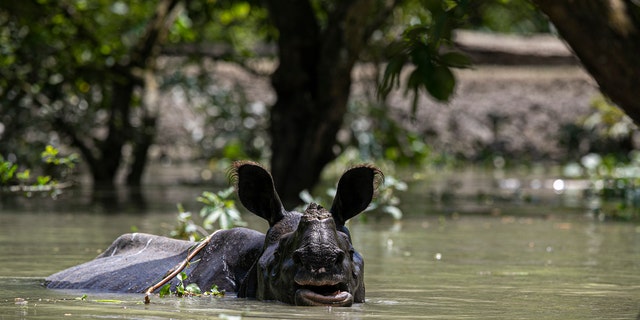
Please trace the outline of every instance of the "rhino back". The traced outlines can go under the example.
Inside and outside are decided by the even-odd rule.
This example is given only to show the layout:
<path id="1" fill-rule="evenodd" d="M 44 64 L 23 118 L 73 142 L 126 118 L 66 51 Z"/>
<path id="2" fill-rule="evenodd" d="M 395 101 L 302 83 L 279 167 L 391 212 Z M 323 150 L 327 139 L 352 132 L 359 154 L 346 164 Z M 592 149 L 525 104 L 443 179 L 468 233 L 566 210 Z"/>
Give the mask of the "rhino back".
<path id="1" fill-rule="evenodd" d="M 100 255 L 93 260 L 61 271 L 46 278 L 44 283 L 48 288 L 61 289 L 79 289 L 104 292 L 119 292 L 138 293 L 143 292 L 159 281 L 173 268 L 183 261 L 196 243 L 159 236 L 139 233 L 121 235 Z M 207 247 L 196 256 L 185 270 L 189 277 L 187 283 L 196 282 L 203 290 L 207 290 L 214 284 L 227 291 L 237 291 L 235 286 L 241 282 L 252 263 L 248 260 L 254 259 L 261 249 L 264 235 L 259 232 L 243 228 L 236 228 L 229 230 L 221 230 L 215 233 Z"/>
<path id="2" fill-rule="evenodd" d="M 214 236 L 203 252 L 192 272 L 190 272 L 187 283 L 196 283 L 203 290 L 208 290 L 214 285 L 228 292 L 238 292 L 241 285 L 246 279 L 251 268 L 258 259 L 262 252 L 264 243 L 264 234 L 254 230 L 243 228 L 235 228 L 230 230 L 219 231 L 219 236 Z"/>
<path id="3" fill-rule="evenodd" d="M 100 255 L 95 259 L 79 265 L 61 271 L 50 276 L 45 279 L 45 284 L 48 288 L 65 289 L 85 289 L 99 291 L 128 292 L 142 292 L 161 279 L 167 271 L 185 259 L 189 250 L 195 243 L 187 241 L 177 240 L 159 236 L 139 233 L 121 235 Z"/>

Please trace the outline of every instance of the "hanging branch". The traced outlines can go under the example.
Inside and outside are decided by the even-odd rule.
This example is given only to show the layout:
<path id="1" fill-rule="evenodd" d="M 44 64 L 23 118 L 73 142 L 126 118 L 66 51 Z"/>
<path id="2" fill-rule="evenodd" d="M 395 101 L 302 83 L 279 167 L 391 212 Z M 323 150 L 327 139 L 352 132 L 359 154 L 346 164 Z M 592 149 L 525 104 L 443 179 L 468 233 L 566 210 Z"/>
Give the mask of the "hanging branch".
<path id="1" fill-rule="evenodd" d="M 144 303 L 149 305 L 150 301 L 150 296 L 154 291 L 163 286 L 168 282 L 175 277 L 187 267 L 192 259 L 204 248 L 209 244 L 214 235 L 218 233 L 220 230 L 215 231 L 215 232 L 208 236 L 200 242 L 198 244 L 193 251 L 189 253 L 185 260 L 170 270 L 169 270 L 167 275 L 164 278 L 154 285 L 148 288 L 145 292 Z"/>

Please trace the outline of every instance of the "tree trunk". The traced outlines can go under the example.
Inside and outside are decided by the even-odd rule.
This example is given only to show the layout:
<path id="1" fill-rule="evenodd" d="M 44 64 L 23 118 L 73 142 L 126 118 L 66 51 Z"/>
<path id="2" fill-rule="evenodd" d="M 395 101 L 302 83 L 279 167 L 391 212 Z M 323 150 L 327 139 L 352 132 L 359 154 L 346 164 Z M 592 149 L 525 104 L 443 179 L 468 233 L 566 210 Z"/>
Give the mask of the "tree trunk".
<path id="1" fill-rule="evenodd" d="M 108 123 L 108 135 L 104 142 L 99 145 L 98 151 L 94 154 L 95 160 L 98 164 L 92 172 L 95 185 L 111 186 L 120 166 L 122 155 L 122 149 L 129 139 L 131 134 L 130 113 L 135 84 L 133 78 L 129 77 L 123 79 L 116 79 L 112 85 L 111 96 L 110 115 Z"/>
<path id="2" fill-rule="evenodd" d="M 325 28 L 321 29 L 309 1 L 268 1 L 268 7 L 275 25 L 279 32 L 278 49 L 279 66 L 272 76 L 272 84 L 278 98 L 271 111 L 270 131 L 272 142 L 271 170 L 282 201 L 289 206 L 301 203 L 299 196 L 300 191 L 312 188 L 318 182 L 322 169 L 339 154 L 336 149 L 336 135 L 341 126 L 346 112 L 351 83 L 351 71 L 369 36 L 391 11 L 388 7 L 374 1 L 337 1 L 332 11 L 328 13 L 328 20 Z"/>
<path id="3" fill-rule="evenodd" d="M 130 167 L 127 177 L 127 184 L 131 186 L 138 186 L 140 185 L 148 157 L 148 150 L 153 143 L 156 131 L 156 126 L 157 118 L 154 116 L 144 116 L 142 127 L 134 139 L 133 148 L 133 162 Z"/>
<path id="4" fill-rule="evenodd" d="M 272 156 L 271 169 L 275 184 L 285 205 L 291 205 L 297 197 L 294 193 L 315 183 L 312 171 L 317 171 L 318 164 L 308 161 L 318 156 L 309 154 L 308 148 L 311 143 L 308 136 L 315 132 L 320 119 L 315 113 L 317 109 L 316 102 L 317 63 L 319 50 L 319 27 L 316 22 L 313 10 L 307 1 L 275 1 L 269 1 L 269 12 L 275 12 L 271 16 L 280 33 L 278 43 L 279 66 L 272 76 L 272 84 L 278 98 L 271 110 L 270 128 Z"/>
<path id="5" fill-rule="evenodd" d="M 109 69 L 111 82 L 103 86 L 103 95 L 108 98 L 109 119 L 107 125 L 107 137 L 102 142 L 95 139 L 91 141 L 81 133 L 75 132 L 72 125 L 66 124 L 61 116 L 56 121 L 57 127 L 72 138 L 72 144 L 80 150 L 89 165 L 95 187 L 99 189 L 112 189 L 115 184 L 114 180 L 121 165 L 123 147 L 129 143 L 133 145 L 133 162 L 130 168 L 126 181 L 130 185 L 140 185 L 147 159 L 147 152 L 153 141 L 155 134 L 156 117 L 155 113 L 150 115 L 145 108 L 139 128 L 134 128 L 131 123 L 131 111 L 134 105 L 135 88 L 144 87 L 149 80 L 139 74 L 143 72 L 146 77 L 152 76 L 155 65 L 155 60 L 159 52 L 159 44 L 163 41 L 170 26 L 175 19 L 179 10 L 178 5 L 181 0 L 163 0 L 157 5 L 155 14 L 147 24 L 145 31 L 130 54 L 131 59 L 127 63 L 117 65 Z"/>
<path id="6" fill-rule="evenodd" d="M 148 150 L 152 144 L 156 133 L 157 111 L 150 111 L 150 109 L 156 110 L 157 101 L 154 99 L 157 95 L 157 85 L 154 78 L 154 72 L 156 68 L 156 59 L 160 52 L 160 45 L 165 39 L 169 29 L 177 17 L 180 10 L 179 6 L 180 0 L 164 0 L 157 5 L 155 14 L 147 25 L 144 35 L 140 39 L 132 55 L 133 59 L 131 65 L 132 69 L 137 67 L 145 70 L 140 84 L 149 96 L 153 96 L 153 100 L 147 97 L 143 98 L 143 114 L 140 127 L 136 132 L 132 132 L 130 138 L 133 150 L 133 162 L 129 169 L 126 181 L 129 186 L 139 186 L 147 163 L 148 155 Z"/>
<path id="7" fill-rule="evenodd" d="M 640 123 L 640 100 L 637 95 L 640 90 L 640 8 L 635 1 L 629 1 L 617 0 L 613 1 L 597 0 L 563 1 L 549 0 L 534 0 L 540 9 L 547 15 L 556 27 L 561 35 L 571 47 L 586 69 L 595 79 L 604 93 L 630 116 L 636 123 Z"/>

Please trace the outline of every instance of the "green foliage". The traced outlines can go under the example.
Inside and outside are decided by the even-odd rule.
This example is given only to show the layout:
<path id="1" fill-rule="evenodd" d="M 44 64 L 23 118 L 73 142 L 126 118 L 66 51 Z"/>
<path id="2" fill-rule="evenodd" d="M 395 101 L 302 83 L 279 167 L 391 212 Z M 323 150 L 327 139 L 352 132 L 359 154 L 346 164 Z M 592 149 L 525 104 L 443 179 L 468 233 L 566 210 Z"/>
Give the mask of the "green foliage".
<path id="1" fill-rule="evenodd" d="M 275 29 L 270 23 L 267 10 L 259 2 L 251 1 L 224 0 L 222 1 L 188 1 L 186 10 L 181 13 L 175 25 L 171 28 L 169 38 L 171 42 L 176 44 L 195 43 L 210 46 L 214 44 L 221 44 L 228 45 L 220 58 L 230 61 L 234 61 L 243 64 L 246 59 L 256 56 L 256 48 L 266 40 L 273 39 L 277 33 Z"/>
<path id="2" fill-rule="evenodd" d="M 593 100 L 591 105 L 592 113 L 579 122 L 587 130 L 589 130 L 602 137 L 606 137 L 616 139 L 622 139 L 628 137 L 638 130 L 632 119 L 628 116 L 618 107 L 609 100 L 603 96 L 599 96 Z"/>
<path id="3" fill-rule="evenodd" d="M 627 158 L 629 152 L 634 149 L 634 137 L 639 133 L 637 125 L 614 104 L 603 96 L 597 96 L 591 103 L 591 111 L 585 116 L 580 118 L 574 123 L 568 124 L 563 127 L 564 134 L 560 142 L 567 150 L 569 157 L 573 155 L 583 155 L 589 153 L 605 154 L 616 155 L 617 159 L 624 160 Z M 574 162 L 580 159 L 574 156 Z"/>
<path id="4" fill-rule="evenodd" d="M 136 136 L 136 129 L 143 127 L 141 119 L 150 114 L 138 109 L 131 113 L 131 108 L 142 107 L 140 91 L 131 89 L 131 97 L 125 88 L 129 85 L 139 88 L 143 86 L 142 71 L 148 67 L 139 61 L 147 62 L 142 38 L 148 29 L 145 23 L 153 17 L 157 2 L 141 2 L 128 0 L 54 1 L 41 0 L 23 2 L 3 1 L 0 6 L 0 115 L 1 138 L 0 153 L 11 153 L 30 166 L 34 163 L 33 149 L 51 143 L 81 145 L 80 150 L 85 157 L 111 156 L 115 152 L 92 152 L 103 147 L 107 148 Z M 110 139 L 108 143 L 102 143 L 112 132 L 117 139 Z"/>
<path id="5" fill-rule="evenodd" d="M 2 182 L 2 185 L 7 185 L 10 181 L 14 179 L 14 175 L 18 167 L 17 165 L 10 162 L 9 161 L 5 161 L 3 157 L 0 155 L 0 182 Z M 24 173 L 20 176 L 25 178 L 25 174 L 28 179 L 28 173 Z"/>
<path id="6" fill-rule="evenodd" d="M 215 81 L 216 75 L 204 65 L 213 59 L 235 62 L 249 70 L 254 58 L 270 57 L 273 50 L 263 50 L 266 44 L 274 44 L 278 35 L 262 2 L 232 0 L 210 1 L 186 1 L 174 22 L 168 25 L 167 45 L 165 51 L 185 58 L 172 60 L 167 64 L 132 65 L 140 53 L 141 40 L 159 2 L 89 0 L 75 1 L 38 0 L 25 2 L 5 1 L 0 3 L 0 147 L 0 153 L 29 167 L 41 160 L 37 151 L 49 144 L 75 144 L 83 140 L 82 154 L 112 154 L 98 149 L 112 142 L 104 140 L 104 131 L 113 129 L 114 137 L 121 137 L 130 145 L 136 143 L 135 135 L 153 130 L 144 127 L 145 119 L 159 112 L 143 103 L 145 81 L 141 73 L 155 68 L 166 67 L 160 80 L 162 91 L 182 89 L 187 101 L 204 120 L 203 130 L 191 133 L 204 158 L 269 158 L 268 108 L 264 104 L 248 101 L 239 86 L 225 87 Z M 403 83 L 407 92 L 413 92 L 415 110 L 419 92 L 424 91 L 438 100 L 448 100 L 454 91 L 455 79 L 452 68 L 469 67 L 469 59 L 450 48 L 452 31 L 470 18 L 483 17 L 479 21 L 497 21 L 502 16 L 497 8 L 512 8 L 511 17 L 515 17 L 519 8 L 531 9 L 531 5 L 520 0 L 478 1 L 404 1 L 393 14 L 390 22 L 374 33 L 375 42 L 385 47 L 386 69 L 380 82 L 379 92 L 383 97 Z M 391 159 L 397 163 L 419 163 L 430 157 L 432 151 L 422 138 L 423 133 L 407 132 L 391 120 L 386 109 L 373 106 L 368 116 L 376 123 L 367 130 L 352 128 L 360 152 L 367 157 Z M 121 97 L 117 87 L 132 78 L 136 86 L 130 99 L 131 109 L 118 114 L 111 103 Z M 17 172 L 10 166 L 2 169 L 0 178 L 14 181 L 34 179 L 29 169 Z M 335 7 L 335 1 L 311 1 L 320 24 L 330 23 L 326 16 L 327 8 Z M 63 168 L 72 162 L 48 153 L 49 164 Z M 34 181 L 40 184 L 50 184 L 57 176 L 46 173 Z M 183 211 L 180 220 L 186 227 L 193 218 Z M 408 64 L 414 66 L 402 82 L 402 73 Z M 519 19 L 506 17 L 502 25 L 512 25 Z M 197 63 L 196 73 L 184 66 Z"/>
<path id="7" fill-rule="evenodd" d="M 486 30 L 494 32 L 527 34 L 549 32 L 550 30 L 550 24 L 548 20 L 536 7 L 532 1 L 524 0 L 483 0 L 479 1 L 471 1 L 469 6 L 467 22 L 464 27 L 482 30 Z"/>
<path id="8" fill-rule="evenodd" d="M 198 241 L 205 237 L 206 237 L 207 231 L 203 229 L 194 221 L 191 212 L 185 211 L 182 205 L 178 204 L 178 209 L 177 224 L 174 228 L 170 233 L 171 237 L 179 239 L 184 239 L 192 241 Z"/>
<path id="9" fill-rule="evenodd" d="M 199 215 L 202 220 L 202 227 L 194 221 L 191 213 L 185 211 L 181 205 L 178 205 L 179 214 L 177 219 L 178 223 L 174 230 L 170 233 L 173 238 L 186 239 L 193 241 L 198 241 L 207 236 L 208 231 L 213 231 L 216 227 L 217 222 L 219 229 L 229 229 L 238 226 L 246 225 L 235 205 L 235 200 L 230 199 L 234 191 L 233 187 L 213 193 L 204 191 L 196 200 L 204 205 L 200 210 Z"/>
<path id="10" fill-rule="evenodd" d="M 204 205 L 200 212 L 200 216 L 204 218 L 203 225 L 204 229 L 213 230 L 216 221 L 221 229 L 228 229 L 237 226 L 245 225 L 244 221 L 241 218 L 240 214 L 235 205 L 235 200 L 228 198 L 234 194 L 234 188 L 232 187 L 225 190 L 222 190 L 216 193 L 208 192 L 203 192 L 201 196 L 196 199 Z"/>
<path id="11" fill-rule="evenodd" d="M 433 153 L 429 145 L 424 142 L 424 134 L 411 131 L 394 119 L 390 113 L 391 109 L 388 105 L 375 101 L 357 100 L 349 103 L 349 112 L 346 116 L 346 121 L 349 125 L 352 139 L 347 143 L 357 148 L 359 154 L 359 158 L 365 161 L 372 161 L 376 159 L 383 159 L 391 161 L 397 165 L 423 164 L 432 162 Z"/>
<path id="12" fill-rule="evenodd" d="M 174 70 L 169 76 L 165 77 L 161 90 L 171 90 L 182 92 L 187 104 L 193 106 L 193 110 L 203 121 L 202 127 L 192 128 L 191 137 L 197 150 L 204 159 L 266 159 L 269 155 L 268 140 L 268 111 L 263 102 L 252 102 L 248 100 L 244 92 L 244 88 L 238 85 L 230 87 L 220 84 L 215 77 L 211 77 L 212 70 L 201 65 L 195 73 L 185 69 Z"/>
<path id="13" fill-rule="evenodd" d="M 634 136 L 638 134 L 638 128 L 628 116 L 614 104 L 603 96 L 594 98 L 591 104 L 591 113 L 566 128 L 567 136 L 564 142 L 572 153 L 582 156 L 564 166 L 564 175 L 570 179 L 586 179 L 590 182 L 589 187 L 586 191 L 592 213 L 600 219 L 617 219 L 628 220 L 640 218 L 640 151 L 634 148 Z"/>
<path id="14" fill-rule="evenodd" d="M 449 46 L 451 43 L 452 31 L 459 26 L 468 5 L 468 1 L 426 1 L 423 5 L 428 12 L 422 17 L 416 16 L 408 27 L 404 31 L 400 39 L 389 44 L 386 49 L 386 54 L 388 62 L 378 89 L 380 97 L 386 97 L 392 89 L 400 87 L 400 77 L 405 66 L 410 63 L 415 67 L 410 71 L 405 84 L 406 92 L 413 91 L 413 111 L 417 108 L 419 93 L 422 89 L 437 100 L 446 101 L 452 95 L 455 85 L 455 79 L 451 68 L 465 68 L 470 66 L 470 60 L 464 55 L 455 51 Z M 449 47 L 446 51 L 442 50 L 443 47 Z"/>
<path id="15" fill-rule="evenodd" d="M 44 174 L 38 175 L 32 178 L 31 169 L 26 169 L 18 171 L 19 165 L 7 160 L 0 154 L 0 190 L 14 192 L 25 191 L 28 196 L 35 191 L 44 191 L 48 192 L 55 197 L 60 191 L 59 181 L 50 175 Z M 75 153 L 68 156 L 61 156 L 58 149 L 50 145 L 45 148 L 41 155 L 43 167 L 42 172 L 47 172 L 57 173 L 57 177 L 64 179 L 68 178 L 79 159 Z"/>
<path id="16" fill-rule="evenodd" d="M 161 298 L 169 296 L 174 295 L 178 297 L 193 296 L 197 296 L 208 295 L 216 297 L 222 297 L 226 294 L 224 290 L 220 291 L 215 283 L 210 290 L 203 292 L 199 286 L 195 283 L 191 283 L 185 286 L 185 282 L 187 278 L 187 274 L 185 272 L 181 272 L 175 278 L 179 281 L 175 286 L 175 290 L 171 290 L 172 285 L 169 283 L 165 284 L 159 291 L 159 295 Z"/>
<path id="17" fill-rule="evenodd" d="M 586 192 L 592 213 L 602 220 L 609 219 L 631 220 L 640 218 L 640 151 L 634 149 L 629 155 L 629 160 L 623 160 L 612 154 L 603 156 L 595 153 L 590 153 L 582 157 L 579 162 L 567 164 L 564 169 L 564 175 L 572 179 L 585 177 L 591 182 Z"/>
<path id="18" fill-rule="evenodd" d="M 59 150 L 51 145 L 47 145 L 45 149 L 41 154 L 41 157 L 44 162 L 48 164 L 52 164 L 56 166 L 63 166 L 67 168 L 71 169 L 75 168 L 75 165 L 78 161 L 78 156 L 74 153 L 68 156 L 64 157 L 59 157 Z"/>
<path id="19" fill-rule="evenodd" d="M 1 87 L 5 89 L 0 97 L 10 105 L 28 107 L 35 104 L 45 109 L 44 113 L 52 115 L 64 109 L 75 116 L 80 116 L 79 111 L 100 107 L 95 95 L 101 92 L 103 96 L 109 94 L 102 85 L 116 75 L 109 68 L 128 58 L 135 43 L 135 38 L 140 32 L 141 23 L 153 12 L 154 4 L 145 2 L 144 4 L 133 1 L 75 1 L 71 2 L 39 1 L 19 3 L 4 2 L 0 9 L 0 28 L 7 37 L 0 44 L 6 54 L 0 69 L 2 74 Z"/>
<path id="20" fill-rule="evenodd" d="M 218 286 L 214 284 L 209 291 L 207 291 L 203 294 L 207 295 L 210 295 L 216 297 L 223 297 L 225 294 L 225 290 L 219 290 Z"/>

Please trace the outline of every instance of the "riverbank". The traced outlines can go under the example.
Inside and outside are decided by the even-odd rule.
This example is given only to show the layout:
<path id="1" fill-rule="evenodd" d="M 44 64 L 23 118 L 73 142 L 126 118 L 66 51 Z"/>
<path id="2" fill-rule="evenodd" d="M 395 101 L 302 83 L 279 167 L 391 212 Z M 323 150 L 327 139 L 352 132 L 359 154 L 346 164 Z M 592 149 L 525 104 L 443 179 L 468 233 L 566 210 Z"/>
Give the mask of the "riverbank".
<path id="1" fill-rule="evenodd" d="M 600 94 L 594 82 L 581 67 L 569 65 L 555 66 L 526 66 L 482 65 L 472 69 L 456 71 L 457 87 L 454 95 L 448 103 L 437 102 L 425 96 L 421 96 L 414 127 L 436 151 L 456 155 L 465 159 L 476 160 L 487 154 L 499 154 L 509 158 L 539 161 L 560 161 L 567 158 L 576 149 L 566 143 L 571 140 L 569 128 L 573 127 L 592 112 L 591 104 Z M 396 108 L 396 118 L 408 118 L 410 114 L 410 103 L 400 92 L 391 97 L 390 104 Z"/>
<path id="2" fill-rule="evenodd" d="M 489 153 L 498 153 L 510 158 L 520 158 L 539 161 L 562 161 L 577 149 L 566 144 L 572 139 L 570 129 L 592 112 L 591 104 L 600 94 L 595 83 L 581 67 L 574 65 L 550 66 L 523 66 L 481 65 L 468 70 L 456 70 L 457 85 L 452 99 L 446 103 L 437 102 L 426 96 L 421 96 L 415 117 L 411 111 L 411 95 L 405 95 L 403 90 L 393 91 L 387 102 L 391 109 L 390 115 L 399 123 L 423 137 L 425 143 L 431 146 L 435 152 L 446 153 L 474 161 Z M 180 94 L 170 93 L 160 99 L 163 111 L 159 123 L 156 145 L 152 150 L 152 158 L 163 156 L 179 161 L 188 161 L 199 156 L 196 150 L 196 141 L 203 133 L 216 128 L 206 128 L 207 124 L 201 113 L 196 112 Z M 273 103 L 275 96 L 266 78 L 248 74 L 239 68 L 228 64 L 216 64 L 213 68 L 214 75 L 222 80 L 220 86 L 235 90 L 242 87 L 247 102 L 263 108 Z M 372 84 L 361 67 L 356 71 L 352 99 L 371 100 Z M 587 143 L 582 151 L 587 152 Z"/>
<path id="3" fill-rule="evenodd" d="M 479 161 L 496 154 L 512 160 L 563 162 L 589 152 L 596 141 L 590 141 L 591 137 L 580 127 L 583 120 L 593 113 L 592 103 L 601 96 L 596 83 L 579 64 L 562 41 L 550 35 L 522 37 L 465 32 L 458 36 L 458 46 L 474 60 L 474 68 L 454 71 L 457 81 L 454 96 L 446 103 L 437 102 L 426 96 L 421 96 L 416 114 L 412 114 L 412 95 L 404 95 L 404 89 L 393 91 L 386 102 L 390 107 L 391 117 L 406 128 L 417 133 L 435 152 L 473 161 Z M 165 158 L 174 161 L 188 161 L 201 157 L 197 150 L 197 140 L 218 130 L 207 122 L 202 113 L 194 111 L 194 104 L 203 103 L 199 97 L 186 97 L 184 92 L 172 90 L 161 94 L 159 101 L 161 113 L 156 144 L 151 151 L 151 159 Z M 276 100 L 267 75 L 274 65 L 269 62 L 260 64 L 263 77 L 233 64 L 222 62 L 210 62 L 203 65 L 216 83 L 214 90 L 241 93 L 245 102 L 262 111 L 261 119 L 266 125 L 267 109 Z M 374 101 L 375 92 L 374 69 L 371 65 L 361 64 L 356 67 L 353 73 L 352 101 Z"/>

